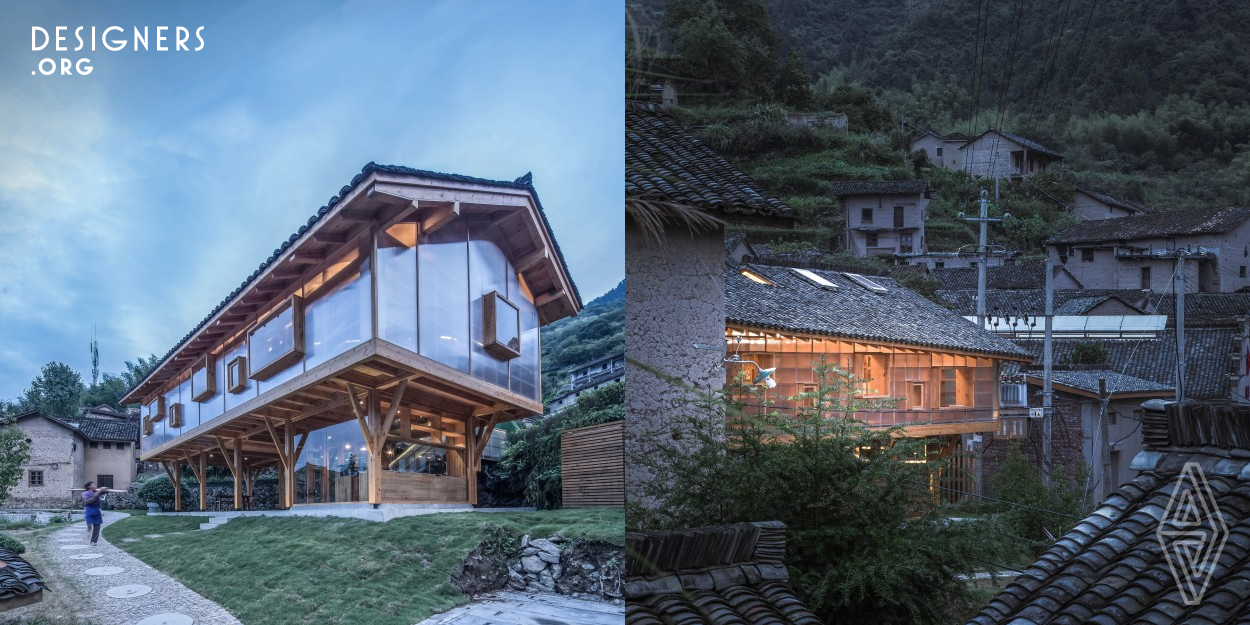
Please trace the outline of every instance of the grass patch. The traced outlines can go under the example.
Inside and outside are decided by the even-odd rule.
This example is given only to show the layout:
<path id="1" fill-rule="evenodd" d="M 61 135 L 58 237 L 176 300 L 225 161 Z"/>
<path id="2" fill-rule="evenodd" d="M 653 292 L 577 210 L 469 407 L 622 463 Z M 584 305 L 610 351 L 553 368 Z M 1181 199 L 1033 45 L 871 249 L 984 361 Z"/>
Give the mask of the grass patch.
<path id="1" fill-rule="evenodd" d="M 143 536 L 197 528 L 203 517 L 131 517 L 105 528 L 106 539 L 228 609 L 247 625 L 343 624 L 408 625 L 468 601 L 449 581 L 470 551 L 499 527 L 517 538 L 524 534 L 546 536 L 561 530 L 566 537 L 624 544 L 624 513 L 619 510 L 549 510 L 530 513 L 455 513 L 402 518 L 383 523 L 340 518 L 282 517 L 238 517 L 211 531 L 149 539 Z M 120 540 L 125 537 L 140 538 L 133 543 Z"/>

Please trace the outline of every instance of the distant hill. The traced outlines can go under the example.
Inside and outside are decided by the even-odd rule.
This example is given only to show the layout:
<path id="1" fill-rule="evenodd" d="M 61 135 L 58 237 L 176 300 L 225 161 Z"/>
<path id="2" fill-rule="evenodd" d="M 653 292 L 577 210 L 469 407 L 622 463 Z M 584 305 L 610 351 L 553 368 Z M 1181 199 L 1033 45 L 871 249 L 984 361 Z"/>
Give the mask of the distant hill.
<path id="1" fill-rule="evenodd" d="M 570 371 L 582 363 L 624 350 L 624 281 L 608 292 L 590 302 L 577 316 L 560 320 L 545 327 L 541 330 L 544 403 L 552 399 L 567 382 Z"/>

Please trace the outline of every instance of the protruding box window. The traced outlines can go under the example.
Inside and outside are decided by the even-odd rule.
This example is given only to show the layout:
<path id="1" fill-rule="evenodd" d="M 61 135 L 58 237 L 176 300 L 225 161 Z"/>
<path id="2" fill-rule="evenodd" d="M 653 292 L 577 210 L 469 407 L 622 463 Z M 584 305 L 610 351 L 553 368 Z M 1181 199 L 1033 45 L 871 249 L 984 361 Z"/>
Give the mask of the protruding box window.
<path id="1" fill-rule="evenodd" d="M 143 434 L 146 436 L 151 436 L 154 431 L 152 420 L 150 416 L 148 417 L 144 417 L 143 422 Z"/>
<path id="2" fill-rule="evenodd" d="M 518 308 L 497 292 L 492 292 L 483 299 L 484 313 L 484 349 L 493 356 L 502 360 L 508 360 L 520 356 L 520 313 Z"/>
<path id="3" fill-rule="evenodd" d="M 248 334 L 248 361 L 251 367 L 250 377 L 255 380 L 262 381 L 270 378 L 301 360 L 304 354 L 303 300 L 301 296 L 293 295 L 287 301 L 264 318 Z"/>
<path id="4" fill-rule="evenodd" d="M 173 403 L 168 407 L 169 413 L 169 427 L 176 428 L 182 427 L 183 423 L 183 417 L 184 407 L 182 403 Z"/>
<path id="5" fill-rule="evenodd" d="M 164 396 L 158 396 L 152 407 L 153 411 L 151 418 L 154 423 L 161 420 L 166 416 L 166 402 Z"/>
<path id="6" fill-rule="evenodd" d="M 212 355 L 207 355 L 201 364 L 199 369 L 193 372 L 191 379 L 192 395 L 193 401 L 201 403 L 206 402 L 217 394 L 216 367 L 215 360 Z"/>
<path id="7" fill-rule="evenodd" d="M 235 394 L 243 392 L 247 387 L 247 356 L 240 355 L 231 360 L 227 365 L 227 390 L 231 393 Z"/>

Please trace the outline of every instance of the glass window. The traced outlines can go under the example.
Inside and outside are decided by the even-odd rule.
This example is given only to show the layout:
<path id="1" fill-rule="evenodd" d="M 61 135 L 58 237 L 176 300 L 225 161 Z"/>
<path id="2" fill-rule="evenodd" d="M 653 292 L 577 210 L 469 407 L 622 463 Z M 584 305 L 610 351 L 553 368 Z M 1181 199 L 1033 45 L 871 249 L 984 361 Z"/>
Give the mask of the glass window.
<path id="1" fill-rule="evenodd" d="M 368 501 L 368 456 L 360 429 L 356 421 L 351 420 L 311 432 L 296 462 L 295 475 L 296 504 Z"/>
<path id="2" fill-rule="evenodd" d="M 873 221 L 873 208 L 861 208 L 861 223 L 867 224 L 871 224 Z"/>
<path id="3" fill-rule="evenodd" d="M 941 390 L 940 407 L 959 406 L 971 406 L 973 389 L 972 370 L 967 368 L 958 368 L 948 367 L 941 370 Z"/>
<path id="4" fill-rule="evenodd" d="M 425 237 L 418 248 L 420 289 L 419 306 L 419 345 L 421 354 L 443 364 L 468 373 L 470 356 L 468 251 L 464 224 L 453 222 Z"/>
<path id="5" fill-rule="evenodd" d="M 28 486 L 33 487 L 40 487 L 44 486 L 44 474 L 42 470 L 29 470 Z"/>
<path id="6" fill-rule="evenodd" d="M 878 234 L 874 232 L 866 234 L 866 246 L 872 248 L 878 246 Z"/>
<path id="7" fill-rule="evenodd" d="M 888 395 L 888 388 L 887 355 L 879 354 L 861 354 L 858 374 L 861 379 L 860 383 L 863 396 L 883 396 Z"/>
<path id="8" fill-rule="evenodd" d="M 472 300 L 470 308 L 473 342 L 472 367 L 471 372 L 473 376 L 504 388 L 508 386 L 508 360 L 510 356 L 506 350 L 499 351 L 493 344 L 496 340 L 498 323 L 488 328 L 485 323 L 491 313 L 499 310 L 496 304 L 498 295 L 507 291 L 507 262 L 504 254 L 494 242 L 487 240 L 470 240 L 469 245 L 469 271 Z"/>
<path id="9" fill-rule="evenodd" d="M 165 425 L 165 438 L 166 442 L 175 438 L 181 433 L 181 427 L 173 422 L 171 418 L 172 414 L 170 407 L 179 402 L 178 386 L 175 386 L 164 394 L 166 412 L 166 416 L 162 421 Z"/>
<path id="10" fill-rule="evenodd" d="M 315 299 L 305 305 L 306 354 L 304 367 L 305 371 L 367 340 L 371 334 L 371 280 L 369 263 L 367 257 L 357 268 L 348 272 L 339 283 L 331 286 L 329 291 L 319 292 Z"/>
<path id="11" fill-rule="evenodd" d="M 418 350 L 417 333 L 417 224 L 413 222 L 401 222 L 378 234 L 377 246 L 378 296 L 378 321 L 380 338 L 414 352 Z"/>
<path id="12" fill-rule="evenodd" d="M 101 475 L 97 475 L 96 485 L 97 487 L 114 488 L 114 479 L 113 475 L 99 474 Z"/>
<path id="13" fill-rule="evenodd" d="M 512 301 L 520 309 L 520 322 L 521 356 L 510 361 L 510 389 L 514 392 L 535 400 L 539 399 L 539 378 L 540 340 L 537 308 L 532 304 L 533 299 L 523 279 L 518 279 L 519 294 L 512 297 Z"/>
<path id="14" fill-rule="evenodd" d="M 222 414 L 224 409 L 224 402 L 223 393 L 217 392 L 209 399 L 201 403 L 199 408 L 201 424 L 206 422 Z M 225 363 L 220 357 L 211 359 L 213 372 L 213 376 L 215 390 L 219 388 L 224 383 L 225 377 L 224 373 L 225 367 Z"/>
<path id="15" fill-rule="evenodd" d="M 248 333 L 248 364 L 251 379 L 265 380 L 282 371 L 302 358 L 304 348 L 303 333 L 302 298 L 293 295 L 287 304 L 271 315 Z"/>
<path id="16" fill-rule="evenodd" d="M 182 413 L 182 431 L 185 432 L 199 425 L 199 404 L 195 402 L 191 401 L 191 383 L 190 376 L 186 376 L 178 386 L 178 395 Z"/>
<path id="17" fill-rule="evenodd" d="M 200 367 L 194 371 L 191 377 L 192 382 L 191 386 L 192 400 L 196 402 L 206 402 L 217 394 L 216 383 L 217 379 L 214 358 L 207 356 Z"/>

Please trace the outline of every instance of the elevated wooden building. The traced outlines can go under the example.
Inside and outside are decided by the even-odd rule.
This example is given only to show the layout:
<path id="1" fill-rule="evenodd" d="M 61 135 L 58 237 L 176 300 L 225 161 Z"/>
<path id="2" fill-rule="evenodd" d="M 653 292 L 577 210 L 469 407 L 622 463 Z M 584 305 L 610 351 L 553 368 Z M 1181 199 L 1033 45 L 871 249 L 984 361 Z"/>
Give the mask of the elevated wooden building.
<path id="1" fill-rule="evenodd" d="M 234 508 L 244 508 L 249 479 L 266 466 L 278 468 L 281 506 L 335 503 L 477 503 L 476 474 L 487 439 L 497 424 L 542 413 L 539 327 L 579 312 L 581 303 L 528 174 L 510 183 L 370 163 L 176 346 L 123 401 L 143 404 L 142 460 L 161 462 L 176 483 L 186 465 L 203 486 L 206 466 L 224 466 L 234 475 Z M 206 508 L 205 489 L 200 487 L 200 507 Z"/>

